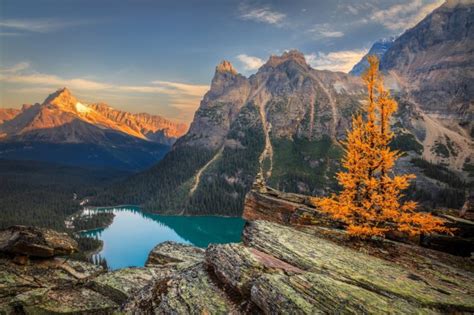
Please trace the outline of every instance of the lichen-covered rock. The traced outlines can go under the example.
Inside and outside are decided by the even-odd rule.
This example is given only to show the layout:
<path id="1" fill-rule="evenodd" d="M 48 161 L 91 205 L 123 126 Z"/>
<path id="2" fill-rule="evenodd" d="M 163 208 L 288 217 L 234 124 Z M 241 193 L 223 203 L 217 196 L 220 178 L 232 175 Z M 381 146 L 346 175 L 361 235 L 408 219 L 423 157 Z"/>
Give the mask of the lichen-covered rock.
<path id="1" fill-rule="evenodd" d="M 125 268 L 103 274 L 91 280 L 89 284 L 91 288 L 116 302 L 116 303 L 121 304 L 125 302 L 130 296 L 144 287 L 153 279 L 154 273 L 153 269 L 147 268 Z"/>
<path id="2" fill-rule="evenodd" d="M 249 222 L 243 233 L 244 244 L 272 255 L 292 265 L 312 273 L 321 274 L 327 274 L 336 281 L 349 283 L 355 286 L 375 292 L 380 295 L 395 297 L 428 308 L 453 311 L 474 311 L 474 286 L 471 280 L 468 284 L 465 277 L 452 275 L 443 277 L 433 278 L 408 270 L 388 261 L 368 255 L 323 239 L 296 230 L 292 228 L 273 223 L 262 221 Z M 467 274 L 468 279 L 474 279 L 474 274 L 465 271 L 463 275 Z"/>
<path id="3" fill-rule="evenodd" d="M 426 309 L 413 305 L 402 299 L 389 297 L 373 292 L 349 283 L 333 279 L 330 275 L 311 273 L 290 276 L 278 274 L 270 275 L 266 274 L 256 279 L 251 291 L 251 300 L 266 314 L 385 314 L 433 314 L 437 311 Z"/>
<path id="4" fill-rule="evenodd" d="M 190 245 L 175 243 L 177 242 L 168 241 L 159 244 L 153 248 L 154 249 L 150 252 L 146 262 L 146 266 L 150 266 L 163 265 L 173 263 L 179 263 L 188 262 L 190 263 L 202 261 L 204 260 L 204 250 L 200 248 Z"/>
<path id="5" fill-rule="evenodd" d="M 175 272 L 169 273 L 160 277 L 156 277 L 153 283 L 147 286 L 142 291 L 135 293 L 135 298 L 125 305 L 124 310 L 131 313 L 160 314 L 227 314 L 237 308 L 211 278 L 203 263 L 198 263 Z"/>
<path id="6" fill-rule="evenodd" d="M 227 244 L 223 245 L 210 245 L 206 251 L 206 262 L 220 281 L 233 290 L 238 292 L 245 298 L 250 297 L 250 290 L 253 283 L 258 277 L 265 273 L 283 272 L 287 274 L 294 274 L 304 272 L 302 270 L 263 252 L 255 249 L 246 247 L 240 244 Z"/>
<path id="7" fill-rule="evenodd" d="M 26 265 L 20 266 L 12 262 L 11 258 L 0 258 L 0 314 L 89 314 L 93 313 L 110 314 L 119 307 L 115 302 L 99 293 L 84 287 L 84 283 L 104 272 L 102 268 L 89 263 L 55 258 L 38 259 L 32 260 Z"/>
<path id="8" fill-rule="evenodd" d="M 40 288 L 17 295 L 10 304 L 16 309 L 20 309 L 27 314 L 112 314 L 118 308 L 117 304 L 94 291 L 84 288 Z"/>
<path id="9" fill-rule="evenodd" d="M 19 226 L 13 226 L 0 232 L 0 252 L 22 255 L 33 257 L 50 257 L 60 255 L 67 255 L 77 251 L 78 247 L 77 242 L 64 233 L 60 233 L 52 230 L 33 227 Z"/>

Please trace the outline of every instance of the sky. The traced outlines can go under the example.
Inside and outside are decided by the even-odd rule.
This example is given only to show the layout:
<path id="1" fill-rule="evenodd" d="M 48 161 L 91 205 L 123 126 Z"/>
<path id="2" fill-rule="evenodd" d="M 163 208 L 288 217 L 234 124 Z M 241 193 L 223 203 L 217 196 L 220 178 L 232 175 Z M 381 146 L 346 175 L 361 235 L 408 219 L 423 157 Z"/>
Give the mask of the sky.
<path id="1" fill-rule="evenodd" d="M 347 72 L 363 57 L 375 40 L 399 35 L 422 19 L 435 8 L 442 4 L 443 0 L 365 0 L 357 1 L 339 0 L 247 1 L 213 0 L 207 1 L 112 0 L 0 0 L 0 108 L 19 108 L 23 104 L 40 103 L 51 93 L 66 85 L 82 103 L 105 102 L 118 109 L 134 112 L 145 112 L 162 115 L 175 121 L 190 122 L 203 96 L 209 88 L 217 64 L 224 59 L 229 60 L 239 72 L 247 76 L 253 74 L 273 54 L 278 55 L 289 49 L 298 49 L 304 53 L 308 62 L 313 68 Z"/>

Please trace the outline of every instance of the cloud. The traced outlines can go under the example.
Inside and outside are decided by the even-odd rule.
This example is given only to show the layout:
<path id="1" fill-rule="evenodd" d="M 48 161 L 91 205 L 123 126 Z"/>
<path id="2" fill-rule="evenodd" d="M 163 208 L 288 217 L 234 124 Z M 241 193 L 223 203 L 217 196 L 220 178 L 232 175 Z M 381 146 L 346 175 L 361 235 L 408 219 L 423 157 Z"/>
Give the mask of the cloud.
<path id="1" fill-rule="evenodd" d="M 0 21 L 0 28 L 16 31 L 30 32 L 41 33 L 46 33 L 62 29 L 68 27 L 83 24 L 86 22 L 84 21 L 68 21 L 57 19 L 33 19 L 29 20 L 23 19 L 5 19 Z M 3 34 L 19 35 L 22 33 L 8 31 Z"/>
<path id="2" fill-rule="evenodd" d="M 430 13 L 444 2 L 444 0 L 432 0 L 430 3 L 426 4 L 421 0 L 410 0 L 408 3 L 398 4 L 392 6 L 386 9 L 380 10 L 375 10 L 372 14 L 370 18 L 373 21 L 381 24 L 390 30 L 397 31 L 405 30 L 414 26 Z"/>
<path id="3" fill-rule="evenodd" d="M 119 99 L 128 98 L 135 96 L 141 96 L 149 98 L 157 96 L 166 99 L 167 106 L 175 109 L 179 114 L 179 119 L 185 121 L 192 118 L 193 113 L 197 108 L 203 96 L 209 89 L 208 85 L 193 84 L 178 82 L 157 80 L 141 85 L 122 85 L 91 80 L 83 78 L 65 78 L 57 75 L 35 72 L 31 68 L 29 62 L 21 62 L 7 68 L 0 69 L 0 82 L 15 84 L 17 87 L 13 89 L 17 92 L 32 93 L 49 93 L 60 87 L 67 87 L 75 91 L 88 92 L 87 96 L 96 95 L 107 95 L 107 98 L 116 98 L 120 95 Z"/>
<path id="4" fill-rule="evenodd" d="M 150 83 L 154 84 L 163 89 L 170 95 L 182 95 L 202 97 L 209 88 L 209 85 L 199 85 L 183 83 L 178 82 L 162 81 L 153 81 Z"/>
<path id="5" fill-rule="evenodd" d="M 239 54 L 238 56 L 237 54 L 237 59 L 243 64 L 244 70 L 250 71 L 255 70 L 256 70 L 261 67 L 264 63 L 264 61 L 260 58 L 254 56 L 250 56 L 245 54 Z"/>
<path id="6" fill-rule="evenodd" d="M 320 52 L 311 54 L 305 55 L 307 62 L 315 69 L 336 71 L 349 72 L 355 64 L 361 60 L 363 56 L 367 53 L 367 50 L 345 50 L 343 51 L 338 51 L 327 53 Z"/>
<path id="7" fill-rule="evenodd" d="M 0 81 L 10 83 L 33 85 L 50 86 L 55 88 L 63 86 L 66 86 L 72 89 L 85 90 L 99 90 L 108 89 L 113 87 L 113 85 L 103 83 L 85 79 L 79 78 L 67 79 L 54 75 L 39 73 L 31 73 L 27 74 L 16 72 L 6 72 L 3 69 L 0 74 Z"/>
<path id="8" fill-rule="evenodd" d="M 6 68 L 0 69 L 0 73 L 15 73 L 20 72 L 29 68 L 30 67 L 30 63 L 26 61 L 22 61 L 24 62 L 20 62 L 14 65 L 9 68 Z"/>
<path id="9" fill-rule="evenodd" d="M 344 34 L 342 31 L 334 30 L 329 24 L 325 23 L 326 24 L 316 24 L 306 32 L 310 33 L 313 39 L 332 38 L 338 38 L 344 36 Z"/>
<path id="10" fill-rule="evenodd" d="M 246 6 L 241 8 L 241 12 L 240 18 L 244 20 L 249 20 L 257 22 L 269 24 L 279 26 L 281 26 L 286 16 L 285 14 L 271 9 L 268 7 L 254 8 L 250 8 Z"/>

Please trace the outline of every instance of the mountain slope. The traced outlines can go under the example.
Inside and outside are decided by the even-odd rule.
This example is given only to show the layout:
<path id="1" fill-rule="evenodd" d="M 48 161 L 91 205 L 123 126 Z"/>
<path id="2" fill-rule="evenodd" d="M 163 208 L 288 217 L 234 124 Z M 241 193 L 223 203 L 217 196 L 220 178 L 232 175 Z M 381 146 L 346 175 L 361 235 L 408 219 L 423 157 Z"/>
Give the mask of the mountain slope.
<path id="1" fill-rule="evenodd" d="M 461 171 L 472 167 L 474 127 L 473 123 L 474 115 L 474 34 L 474 2 L 462 0 L 450 0 L 430 14 L 417 25 L 400 36 L 382 58 L 380 68 L 388 74 L 393 83 L 400 91 L 400 98 L 409 108 L 412 113 L 410 119 L 404 123 L 423 145 L 423 158 L 434 163 L 447 165 L 454 170 Z"/>
<path id="2" fill-rule="evenodd" d="M 157 115 L 152 115 L 145 113 L 134 114 L 117 110 L 103 103 L 89 104 L 87 107 L 99 113 L 103 116 L 121 126 L 123 125 L 127 126 L 139 135 L 139 137 L 147 139 L 151 141 L 157 142 L 170 145 L 174 143 L 176 139 L 185 134 L 187 130 L 187 125 L 183 123 L 176 123 Z"/>
<path id="3" fill-rule="evenodd" d="M 7 108 L 0 108 L 0 124 L 1 124 L 6 121 L 10 120 L 17 116 L 20 112 L 20 110 L 19 109 Z"/>
<path id="4" fill-rule="evenodd" d="M 389 38 L 385 38 L 375 42 L 372 46 L 369 51 L 352 69 L 349 73 L 353 75 L 360 76 L 362 75 L 364 71 L 368 68 L 369 64 L 366 58 L 371 55 L 375 55 L 381 60 L 383 56 L 390 48 L 392 46 L 395 39 L 393 36 Z"/>
<path id="5" fill-rule="evenodd" d="M 128 121 L 118 122 L 109 118 L 93 108 L 79 102 L 65 87 L 48 96 L 43 103 L 25 107 L 13 118 L 0 125 L 0 159 L 14 159 L 47 161 L 73 165 L 100 167 L 109 167 L 130 170 L 139 170 L 150 166 L 160 160 L 169 149 L 168 145 L 157 142 L 149 141 L 142 131 L 146 129 L 160 132 L 156 125 L 142 123 L 142 130 Z M 173 140 L 163 136 L 166 143 Z M 159 118 L 150 116 L 151 120 Z"/>

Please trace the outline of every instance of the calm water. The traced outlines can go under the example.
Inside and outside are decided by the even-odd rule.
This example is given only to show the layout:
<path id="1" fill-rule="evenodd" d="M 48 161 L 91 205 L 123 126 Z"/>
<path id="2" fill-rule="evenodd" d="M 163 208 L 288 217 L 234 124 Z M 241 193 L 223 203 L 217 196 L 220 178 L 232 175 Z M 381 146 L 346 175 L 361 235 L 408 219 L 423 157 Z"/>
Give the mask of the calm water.
<path id="1" fill-rule="evenodd" d="M 227 218 L 210 216 L 196 217 L 174 216 L 166 216 L 142 213 L 139 208 L 133 207 L 126 208 L 102 209 L 95 211 L 112 211 L 115 215 L 113 222 L 109 227 L 85 232 L 81 235 L 97 238 L 103 241 L 103 248 L 98 255 L 105 258 L 110 268 L 115 269 L 130 266 L 143 266 L 151 249 L 159 243 L 170 240 L 181 243 L 190 244 L 200 247 L 206 247 L 211 243 L 222 243 L 239 242 L 244 223 L 241 218 Z"/>

